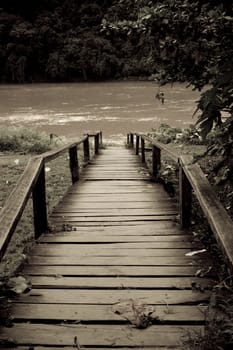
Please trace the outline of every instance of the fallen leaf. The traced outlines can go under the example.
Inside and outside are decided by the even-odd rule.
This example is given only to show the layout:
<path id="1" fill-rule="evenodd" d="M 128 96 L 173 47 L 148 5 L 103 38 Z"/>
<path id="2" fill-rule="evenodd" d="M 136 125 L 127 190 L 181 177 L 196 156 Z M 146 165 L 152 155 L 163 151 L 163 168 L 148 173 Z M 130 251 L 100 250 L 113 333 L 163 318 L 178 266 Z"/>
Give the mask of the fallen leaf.
<path id="1" fill-rule="evenodd" d="M 21 294 L 26 292 L 30 290 L 31 288 L 31 283 L 22 276 L 17 276 L 19 277 L 14 277 L 10 278 L 7 282 L 7 288 L 12 292 L 16 294 Z"/>
<path id="2" fill-rule="evenodd" d="M 146 328 L 150 325 L 152 320 L 155 319 L 159 319 L 153 315 L 154 316 L 151 315 L 155 312 L 155 308 L 152 306 L 143 304 L 142 302 L 130 299 L 116 304 L 113 307 L 113 311 L 119 315 L 120 315 L 129 321 L 135 326 L 138 328 Z"/>
<path id="3" fill-rule="evenodd" d="M 206 252 L 206 249 L 201 249 L 203 250 L 192 251 L 185 254 L 185 256 L 192 256 Z"/>

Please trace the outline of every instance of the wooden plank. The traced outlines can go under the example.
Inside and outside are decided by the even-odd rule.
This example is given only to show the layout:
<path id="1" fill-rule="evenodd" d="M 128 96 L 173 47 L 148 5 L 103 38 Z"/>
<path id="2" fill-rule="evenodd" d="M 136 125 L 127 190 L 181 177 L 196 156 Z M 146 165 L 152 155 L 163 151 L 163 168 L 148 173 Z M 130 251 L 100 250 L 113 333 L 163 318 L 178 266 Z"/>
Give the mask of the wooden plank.
<path id="1" fill-rule="evenodd" d="M 58 212 L 59 210 L 66 209 L 73 209 L 85 212 L 86 211 L 95 209 L 97 211 L 102 211 L 106 209 L 111 209 L 115 210 L 120 209 L 141 209 L 139 210 L 146 209 L 157 209 L 160 203 L 156 202 L 102 202 L 90 202 L 74 201 L 70 203 L 66 200 L 67 201 L 62 201 L 56 208 L 53 212 Z M 176 204 L 169 201 L 165 202 L 166 201 L 163 201 L 160 208 L 167 208 L 171 207 L 177 210 L 177 208 Z"/>
<path id="2" fill-rule="evenodd" d="M 89 289 L 33 289 L 23 297 L 19 297 L 13 300 L 19 303 L 49 303 L 82 304 L 113 304 L 128 300 L 137 300 L 147 304 L 171 305 L 186 304 L 197 304 L 205 302 L 208 302 L 210 294 L 208 291 L 203 292 L 190 290 L 171 290 L 167 289 L 161 290 L 151 290 L 143 289 L 145 290 L 136 289 L 132 290 L 126 289 L 118 290 L 120 289 L 110 290 L 105 289 L 101 290 L 97 289 L 93 290 Z"/>
<path id="3" fill-rule="evenodd" d="M 126 236 L 120 235 L 104 235 L 100 233 L 98 234 L 93 233 L 86 235 L 86 233 L 70 234 L 66 232 L 62 234 L 56 234 L 58 233 L 43 235 L 39 240 L 40 243 L 67 243 L 65 244 L 72 243 L 127 243 L 131 243 L 129 244 L 140 242 L 144 243 L 147 242 L 151 243 L 158 242 L 188 242 L 192 243 L 192 236 L 188 235 L 164 235 L 160 236 L 146 235 L 141 236 L 139 235 L 130 235 Z"/>
<path id="4" fill-rule="evenodd" d="M 93 227 L 82 227 L 78 228 L 78 233 L 77 230 L 72 230 L 75 235 L 82 232 L 84 233 L 103 232 L 101 233 L 124 235 L 161 235 L 177 235 L 186 233 L 192 235 L 191 233 L 186 230 L 182 230 L 178 228 L 178 224 L 173 221 L 160 221 L 162 222 L 157 221 L 152 223 L 145 223 L 147 222 L 142 223 L 139 229 L 135 231 L 135 227 L 131 226 L 127 223 L 119 227 L 110 227 L 112 226 L 107 227 L 103 226 L 103 227 L 99 226 Z M 69 232 L 70 235 L 72 232 Z"/>
<path id="5" fill-rule="evenodd" d="M 159 221 L 149 221 L 145 220 L 141 221 L 93 221 L 74 221 L 69 223 L 69 220 L 58 220 L 54 218 L 54 220 L 50 223 L 58 230 L 64 230 L 64 225 L 68 225 L 75 228 L 77 230 L 85 228 L 83 227 L 90 228 L 94 228 L 98 229 L 98 227 L 101 228 L 108 228 L 112 226 L 116 228 L 127 225 L 127 226 L 131 226 L 134 228 L 140 226 L 144 227 L 148 224 L 149 227 L 152 223 L 150 222 L 157 223 L 155 222 L 162 223 L 161 219 L 164 219 L 164 222 L 169 222 L 169 221 L 173 222 L 174 218 L 175 217 L 168 217 L 160 218 L 158 217 Z"/>
<path id="6" fill-rule="evenodd" d="M 134 202 L 129 202 L 130 205 L 127 205 L 127 203 L 123 203 L 123 207 L 120 203 L 111 203 L 103 203 L 98 206 L 96 203 L 91 203 L 82 205 L 83 203 L 66 204 L 62 203 L 53 211 L 55 212 L 68 212 L 91 213 L 91 212 L 96 213 L 106 212 L 113 213 L 123 213 L 127 210 L 132 213 L 141 214 L 144 212 L 148 213 L 152 213 L 158 210 L 170 210 L 177 211 L 177 207 L 175 204 L 167 202 L 167 203 L 161 204 L 161 207 L 159 207 L 159 204 L 154 203 L 154 205 L 150 205 L 148 202 L 146 206 L 141 203 L 137 202 L 138 209 Z"/>
<path id="7" fill-rule="evenodd" d="M 200 246 L 200 242 L 192 241 L 192 236 L 188 236 L 179 235 L 175 236 L 169 235 L 160 236 L 146 235 L 131 235 L 127 236 L 114 234 L 116 235 L 97 233 L 91 233 L 86 236 L 86 232 L 82 233 L 70 234 L 70 236 L 68 232 L 62 234 L 57 233 L 53 235 L 45 235 L 38 241 L 41 243 L 48 243 L 54 246 L 58 243 L 59 244 L 63 243 L 70 244 L 82 243 L 82 247 L 86 248 L 85 247 L 84 243 L 88 243 L 88 246 L 93 243 L 98 245 L 103 247 L 103 244 L 109 243 L 109 247 L 114 247 L 118 248 L 122 247 L 131 248 L 158 248 L 161 243 L 161 247 L 166 248 L 171 248 L 175 242 L 175 247 L 181 248 L 180 243 L 184 244 L 186 248 L 187 247 L 195 249 L 195 248 Z"/>
<path id="8" fill-rule="evenodd" d="M 55 213 L 51 215 L 51 219 L 55 221 L 57 223 L 64 223 L 69 222 L 72 226 L 72 223 L 85 223 L 98 222 L 102 223 L 113 222 L 117 223 L 122 222 L 133 222 L 137 223 L 137 221 L 144 221 L 142 222 L 151 221 L 161 221 L 174 220 L 175 216 L 177 215 L 176 213 L 161 215 L 136 216 L 103 216 L 100 217 L 96 216 L 88 216 L 88 218 L 84 216 L 77 216 L 73 213 L 74 215 L 67 213 L 63 215 Z"/>
<path id="9" fill-rule="evenodd" d="M 111 265 L 99 266 L 91 265 L 93 266 L 81 265 L 62 265 L 25 265 L 23 272 L 28 275 L 33 275 L 37 276 L 41 275 L 45 275 L 58 277 L 62 275 L 63 276 L 113 276 L 117 277 L 122 276 L 154 277 L 165 276 L 169 277 L 182 276 L 195 276 L 198 270 L 202 269 L 207 270 L 201 266 L 190 265 L 178 266 L 127 266 Z M 210 270 L 208 276 L 212 274 L 212 270 Z"/>
<path id="10" fill-rule="evenodd" d="M 133 346 L 154 346 L 158 347 L 165 346 L 180 346 L 181 339 L 193 332 L 197 334 L 203 333 L 203 326 L 152 326 L 142 330 L 136 328 L 123 325 L 83 325 L 67 324 L 61 325 L 37 324 L 23 323 L 21 324 L 16 324 L 10 328 L 2 328 L 1 340 L 13 339 L 18 345 L 23 344 L 32 346 L 36 345 L 59 346 L 74 346 L 74 339 L 76 339 L 81 346 L 110 346 L 108 347 Z"/>
<path id="11" fill-rule="evenodd" d="M 101 219 L 103 218 L 103 221 L 114 220 L 115 221 L 122 221 L 125 217 L 126 221 L 129 219 L 136 220 L 140 219 L 140 220 L 152 218 L 157 220 L 157 216 L 164 218 L 164 216 L 170 216 L 177 215 L 177 212 L 173 210 L 167 210 L 154 210 L 147 212 L 147 210 L 137 211 L 139 210 L 133 211 L 129 210 L 129 211 L 125 210 L 118 212 L 117 210 L 115 211 L 91 212 L 87 211 L 87 212 L 65 211 L 55 211 L 52 215 L 52 217 L 65 218 L 70 218 L 71 222 L 74 217 L 78 221 L 82 220 L 83 217 L 85 221 L 91 220 L 96 219 L 96 221 L 102 221 Z"/>
<path id="12" fill-rule="evenodd" d="M 107 288 L 117 288 L 126 289 L 130 288 L 145 289 L 192 289 L 194 285 L 201 289 L 210 288 L 218 282 L 206 278 L 190 277 L 159 277 L 155 278 L 141 277 L 134 278 L 130 277 L 100 277 L 96 278 L 90 277 L 81 277 L 45 276 L 39 276 L 35 277 L 31 276 L 30 281 L 34 288 L 63 288 L 61 289 L 69 288 L 73 289 L 94 288 Z"/>
<path id="13" fill-rule="evenodd" d="M 189 248 L 170 249 L 172 248 L 158 249 L 152 249 L 146 248 L 142 249 L 138 248 L 137 249 L 129 248 L 101 248 L 97 244 L 95 248 L 86 248 L 81 245 L 77 245 L 71 248 L 68 247 L 68 244 L 56 247 L 52 244 L 48 247 L 36 247 L 31 250 L 31 254 L 38 256 L 49 257 L 67 257 L 67 249 L 69 252 L 69 256 L 72 257 L 138 257 L 138 259 L 146 257 L 182 257 L 191 252 L 193 250 Z M 206 255 L 202 254 L 202 258 L 206 258 Z M 201 247 L 196 247 L 197 249 Z"/>
<path id="14" fill-rule="evenodd" d="M 157 189 L 155 188 L 135 187 L 132 186 L 128 188 L 120 187 L 122 188 L 116 187 L 118 186 L 113 187 L 109 186 L 110 187 L 104 187 L 99 186 L 86 188 L 82 186 L 81 187 L 76 189 L 72 188 L 68 191 L 68 194 L 83 194 L 87 195 L 100 194 L 108 194 L 123 193 L 127 194 L 136 193 L 146 193 L 157 194 Z M 162 194 L 161 188 L 159 190 Z"/>
<path id="15" fill-rule="evenodd" d="M 125 319 L 120 315 L 113 311 L 112 305 L 86 305 L 48 304 L 44 305 L 40 304 L 13 304 L 11 310 L 11 318 L 19 320 L 58 320 L 74 321 L 109 322 L 124 322 Z M 152 313 L 151 318 L 155 318 L 155 324 L 157 318 L 157 323 L 161 322 L 177 322 L 175 323 L 184 322 L 203 322 L 205 319 L 205 315 L 207 311 L 207 306 L 197 305 L 199 306 L 189 306 L 183 305 L 179 306 L 173 305 L 165 306 L 161 305 L 157 305 L 153 308 L 156 310 Z"/>
<path id="16" fill-rule="evenodd" d="M 113 216 L 143 216 L 164 215 L 168 215 L 173 214 L 177 215 L 177 211 L 176 208 L 165 208 L 143 209 L 106 209 L 100 208 L 102 209 L 85 210 L 77 209 L 73 207 L 74 208 L 57 208 L 55 212 L 54 210 L 53 216 L 63 216 L 87 217 L 91 217 L 96 216 L 94 217 Z"/>
<path id="17" fill-rule="evenodd" d="M 146 250 L 144 251 L 151 250 L 168 250 L 168 251 L 172 250 L 177 249 L 182 251 L 187 249 L 190 251 L 204 246 L 197 242 L 191 242 L 187 241 L 185 242 L 179 241 L 177 242 L 165 241 L 157 242 L 140 242 L 120 243 L 100 244 L 102 243 L 96 244 L 67 244 L 56 244 L 55 242 L 52 244 L 38 244 L 33 248 L 36 252 L 45 250 L 44 251 L 53 249 L 54 251 L 58 250 L 66 250 L 68 249 L 70 253 L 73 251 L 77 251 L 77 249 L 82 249 L 82 251 L 88 250 L 91 252 L 97 250 L 95 249 L 106 251 L 106 250 L 110 251 L 119 250 L 135 251 Z M 203 256 L 203 253 L 198 255 Z"/>
<path id="18" fill-rule="evenodd" d="M 77 189 L 81 187 L 82 186 L 87 188 L 91 187 L 90 188 L 98 186 L 103 187 L 107 186 L 120 187 L 118 188 L 125 187 L 138 187 L 153 188 L 154 186 L 159 187 L 159 185 L 153 181 L 152 182 L 149 178 L 147 181 L 142 180 L 144 181 L 139 180 L 137 181 L 133 180 L 133 181 L 127 180 L 123 180 L 119 181 L 115 180 L 108 181 L 110 180 L 103 181 L 96 183 L 96 181 L 85 181 L 85 178 L 82 179 L 82 180 L 72 186 L 72 188 Z"/>
<path id="19" fill-rule="evenodd" d="M 156 192 L 156 196 L 152 194 L 145 193 L 141 194 L 137 193 L 133 194 L 124 193 L 118 194 L 97 194 L 90 196 L 86 196 L 85 194 L 75 195 L 70 195 L 65 198 L 65 200 L 69 199 L 69 202 L 73 200 L 77 202 L 81 201 L 84 202 L 92 201 L 95 202 L 115 202 L 119 201 L 120 202 L 124 201 L 129 202 L 133 201 L 133 202 L 137 201 L 142 202 L 149 202 L 157 200 L 158 201 L 161 199 L 167 199 L 165 198 L 169 196 L 165 193 L 161 192 L 161 194 Z"/>
<path id="20" fill-rule="evenodd" d="M 137 257 L 128 257 L 124 256 L 119 259 L 119 257 L 78 257 L 72 256 L 62 257 L 52 257 L 34 256 L 30 256 L 29 259 L 30 264 L 35 265 L 83 265 L 91 265 L 95 266 L 104 265 L 114 266 L 112 265 L 122 266 L 126 265 L 127 266 L 170 266 L 174 265 L 179 266 L 186 266 L 190 264 L 198 266 L 204 261 L 204 258 L 199 258 L 189 257 L 148 257 L 146 256 L 139 260 Z M 208 263 L 208 260 L 205 259 L 205 262 Z"/>

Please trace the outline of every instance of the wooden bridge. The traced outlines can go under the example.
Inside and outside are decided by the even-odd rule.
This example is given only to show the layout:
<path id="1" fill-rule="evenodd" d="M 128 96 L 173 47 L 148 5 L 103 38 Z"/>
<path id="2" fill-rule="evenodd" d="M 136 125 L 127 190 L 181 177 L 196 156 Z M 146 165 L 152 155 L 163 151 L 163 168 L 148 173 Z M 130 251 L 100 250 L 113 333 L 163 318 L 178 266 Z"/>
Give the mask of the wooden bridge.
<path id="1" fill-rule="evenodd" d="M 214 282 L 211 259 L 201 245 L 187 229 L 190 220 L 191 194 L 195 193 L 216 237 L 228 260 L 229 266 L 232 266 L 232 223 L 213 193 L 210 186 L 198 167 L 179 157 L 167 147 L 156 142 L 143 135 L 128 134 L 128 147 L 110 147 L 106 149 L 98 149 L 101 143 L 100 132 L 94 135 L 96 157 L 90 161 L 89 139 L 90 135 L 75 143 L 32 159 L 2 212 L 0 221 L 1 233 L 0 239 L 1 254 L 3 255 L 29 197 L 32 192 L 34 206 L 35 232 L 37 241 L 21 274 L 28 276 L 32 284 L 31 291 L 11 300 L 10 315 L 13 323 L 10 327 L 2 326 L 0 336 L 2 346 L 7 348 L 45 350 L 82 348 L 101 349 L 115 348 L 120 349 L 185 349 L 185 340 L 204 333 L 210 290 Z M 46 233 L 48 223 L 46 210 L 44 170 L 45 163 L 69 149 L 71 171 L 73 184 L 53 213 L 50 219 L 55 228 L 54 232 Z M 166 153 L 180 164 L 180 195 L 179 204 L 165 192 L 163 187 L 154 181 L 160 168 L 161 151 Z M 77 147 L 84 144 L 84 160 L 89 163 L 80 176 L 78 164 Z M 150 172 L 144 167 L 146 142 L 150 145 L 152 166 Z M 200 277 L 203 270 L 211 270 L 212 275 Z"/>

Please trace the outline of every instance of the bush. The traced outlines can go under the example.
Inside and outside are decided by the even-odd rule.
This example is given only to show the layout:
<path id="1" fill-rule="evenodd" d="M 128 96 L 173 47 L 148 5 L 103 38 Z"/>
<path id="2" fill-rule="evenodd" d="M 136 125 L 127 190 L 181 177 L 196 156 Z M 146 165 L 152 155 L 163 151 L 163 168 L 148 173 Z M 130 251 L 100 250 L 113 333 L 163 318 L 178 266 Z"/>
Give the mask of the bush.
<path id="1" fill-rule="evenodd" d="M 8 127 L 0 131 L 0 151 L 10 151 L 28 153 L 41 153 L 51 149 L 52 145 L 50 138 L 46 133 L 33 129 L 29 129 L 21 127 L 20 128 L 12 127 Z"/>
<path id="2" fill-rule="evenodd" d="M 203 141 L 199 134 L 199 133 L 195 125 L 191 125 L 187 128 L 183 129 L 175 127 L 172 127 L 167 124 L 164 123 L 160 125 L 158 129 L 152 129 L 152 133 L 150 136 L 154 137 L 160 142 L 167 144 L 172 142 L 179 143 L 190 144 L 194 144 L 198 145 L 203 144 Z"/>

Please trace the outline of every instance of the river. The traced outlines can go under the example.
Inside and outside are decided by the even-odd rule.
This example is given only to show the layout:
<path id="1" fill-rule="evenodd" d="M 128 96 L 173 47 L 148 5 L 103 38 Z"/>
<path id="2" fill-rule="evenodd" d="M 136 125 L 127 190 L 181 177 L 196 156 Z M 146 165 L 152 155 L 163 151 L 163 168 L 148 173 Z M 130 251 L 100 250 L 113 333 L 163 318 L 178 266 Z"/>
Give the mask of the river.
<path id="1" fill-rule="evenodd" d="M 4 85 L 0 85 L 0 127 L 11 126 L 33 127 L 51 133 L 69 138 L 73 138 L 90 130 L 102 130 L 104 135 L 105 139 L 120 140 L 129 131 L 138 131 L 145 132 L 157 127 L 162 123 L 183 127 L 195 122 L 192 115 L 196 107 L 195 101 L 199 99 L 199 92 L 195 91 L 183 84 L 166 85 L 159 90 L 164 93 L 164 104 L 154 96 L 158 93 L 158 88 L 154 82 L 129 81 L 129 82 L 72 83 L 46 84 Z"/>

